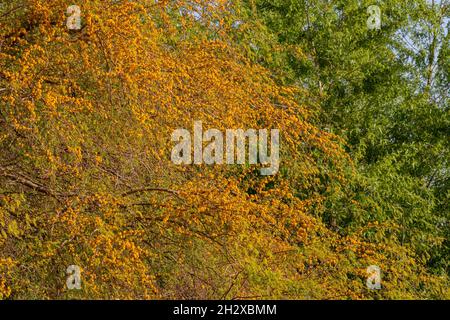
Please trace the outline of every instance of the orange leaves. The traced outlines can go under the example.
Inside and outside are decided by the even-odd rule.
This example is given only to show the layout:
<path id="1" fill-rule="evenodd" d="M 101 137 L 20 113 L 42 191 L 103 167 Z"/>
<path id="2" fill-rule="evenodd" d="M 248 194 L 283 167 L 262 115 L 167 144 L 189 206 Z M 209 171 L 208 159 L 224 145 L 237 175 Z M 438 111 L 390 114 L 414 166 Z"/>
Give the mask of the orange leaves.
<path id="1" fill-rule="evenodd" d="M 221 298 L 261 295 L 278 298 L 361 297 L 360 287 L 349 286 L 348 274 L 359 274 L 365 263 L 386 263 L 386 257 L 394 254 L 395 246 L 374 246 L 364 239 L 364 233 L 343 236 L 327 228 L 314 213 L 321 212 L 331 194 L 340 192 L 338 183 L 344 183 L 349 160 L 341 148 L 338 138 L 317 128 L 309 122 L 312 113 L 310 109 L 297 103 L 298 98 L 308 93 L 303 89 L 279 86 L 266 69 L 250 62 L 231 41 L 227 34 L 233 19 L 228 1 L 218 1 L 215 7 L 200 1 L 159 2 L 155 6 L 143 1 L 123 1 L 119 4 L 96 1 L 82 1 L 82 30 L 66 30 L 66 0 L 30 0 L 16 21 L 7 21 L 1 35 L 13 34 L 2 44 L 0 80 L 1 121 L 0 126 L 0 193 L 23 195 L 19 205 L 14 207 L 11 199 L 0 207 L 0 229 L 8 235 L 0 243 L 0 272 L 9 272 L 7 280 L 0 280 L 0 298 L 9 296 L 13 287 L 19 298 Z M 194 121 L 202 121 L 204 126 L 221 130 L 243 128 L 279 128 L 281 132 L 281 167 L 278 176 L 260 177 L 257 165 L 176 166 L 170 161 L 171 133 L 176 128 L 191 128 Z M 83 291 L 76 294 L 64 288 L 64 270 L 75 263 L 83 270 Z M 203 4 L 208 14 L 197 17 L 177 15 L 181 6 L 198 11 Z M 26 269 L 16 267 L 26 263 Z"/>
<path id="2" fill-rule="evenodd" d="M 0 275 L 2 275 L 2 277 L 0 277 L 0 298 L 1 300 L 6 299 L 11 295 L 12 291 L 12 290 L 9 283 L 8 285 L 8 279 L 11 273 L 12 268 L 14 267 L 16 263 L 10 258 L 0 258 Z"/>

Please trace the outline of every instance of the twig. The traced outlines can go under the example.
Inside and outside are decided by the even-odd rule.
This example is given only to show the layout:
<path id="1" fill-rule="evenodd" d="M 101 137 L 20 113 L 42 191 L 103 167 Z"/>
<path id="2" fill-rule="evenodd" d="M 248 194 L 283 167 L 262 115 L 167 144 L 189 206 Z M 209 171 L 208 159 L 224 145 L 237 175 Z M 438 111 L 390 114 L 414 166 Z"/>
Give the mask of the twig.
<path id="1" fill-rule="evenodd" d="M 142 187 L 144 188 L 133 189 L 122 194 L 123 197 L 138 193 L 146 192 L 148 191 L 152 191 L 165 192 L 173 194 L 179 197 L 179 195 L 178 191 L 170 189 L 163 188 L 149 187 Z"/>

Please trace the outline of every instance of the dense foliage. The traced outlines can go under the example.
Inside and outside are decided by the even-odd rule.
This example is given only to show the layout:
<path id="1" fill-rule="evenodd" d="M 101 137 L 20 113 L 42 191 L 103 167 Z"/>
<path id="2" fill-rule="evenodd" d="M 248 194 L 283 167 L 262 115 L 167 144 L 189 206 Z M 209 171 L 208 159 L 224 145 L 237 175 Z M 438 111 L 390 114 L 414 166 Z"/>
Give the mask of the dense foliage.
<path id="1" fill-rule="evenodd" d="M 449 235 L 450 173 L 448 169 L 450 156 L 449 60 L 450 36 L 448 32 L 450 5 L 448 1 L 391 1 L 378 2 L 382 13 L 380 30 L 368 30 L 366 10 L 373 1 L 301 1 L 281 0 L 273 1 L 257 0 L 249 2 L 249 13 L 263 21 L 260 39 L 275 39 L 261 48 L 260 59 L 267 65 L 276 67 L 283 81 L 305 87 L 314 92 L 321 107 L 319 126 L 345 138 L 348 151 L 358 167 L 360 178 L 349 190 L 371 214 L 350 212 L 348 205 L 332 199 L 325 217 L 338 212 L 338 225 L 345 228 L 375 219 L 379 221 L 393 220 L 402 229 L 398 235 L 402 244 L 409 244 L 434 271 L 441 273 L 448 272 L 448 242 L 442 243 Z"/>
<path id="2" fill-rule="evenodd" d="M 0 299 L 120 298 L 125 299 L 232 299 L 255 298 L 314 299 L 372 299 L 449 298 L 448 261 L 450 174 L 448 167 L 450 133 L 449 100 L 449 68 L 448 1 L 432 5 L 424 1 L 389 0 L 379 4 L 383 13 L 382 30 L 367 30 L 367 1 L 283 0 L 225 1 L 180 0 L 176 1 L 80 1 L 82 29 L 70 30 L 66 27 L 68 0 L 1 0 L 0 15 Z M 173 129 L 191 128 L 197 119 L 207 128 L 278 128 L 282 133 L 280 172 L 273 176 L 261 176 L 255 165 L 174 165 L 170 159 Z M 82 268 L 82 290 L 68 290 L 66 269 L 71 264 Z M 367 289 L 367 266 L 378 265 L 382 272 L 382 290 Z"/>

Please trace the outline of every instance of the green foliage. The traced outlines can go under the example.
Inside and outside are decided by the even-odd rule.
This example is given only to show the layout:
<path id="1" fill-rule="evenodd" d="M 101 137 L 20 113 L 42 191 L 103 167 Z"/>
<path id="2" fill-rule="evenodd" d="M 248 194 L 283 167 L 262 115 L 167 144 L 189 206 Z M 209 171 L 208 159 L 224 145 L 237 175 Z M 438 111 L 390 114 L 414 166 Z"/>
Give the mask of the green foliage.
<path id="1" fill-rule="evenodd" d="M 260 54 L 256 60 L 277 71 L 275 75 L 281 82 L 294 83 L 313 91 L 320 100 L 306 101 L 313 105 L 316 101 L 320 107 L 317 122 L 321 127 L 345 138 L 348 150 L 358 167 L 358 173 L 351 188 L 340 188 L 321 213 L 329 225 L 337 226 L 344 232 L 353 226 L 363 225 L 371 220 L 380 221 L 393 220 L 401 226 L 398 236 L 400 243 L 412 245 L 424 261 L 437 273 L 448 272 L 449 245 L 448 241 L 450 208 L 449 204 L 450 176 L 449 39 L 448 27 L 450 11 L 448 1 L 431 2 L 425 1 L 337 1 L 256 0 L 246 2 L 246 14 L 251 17 L 254 38 L 263 39 L 267 44 L 259 50 Z M 381 9 L 381 30 L 369 30 L 366 25 L 368 5 L 378 4 Z M 352 198 L 363 204 L 362 209 L 348 204 Z M 242 38 L 244 46 L 247 40 Z"/>

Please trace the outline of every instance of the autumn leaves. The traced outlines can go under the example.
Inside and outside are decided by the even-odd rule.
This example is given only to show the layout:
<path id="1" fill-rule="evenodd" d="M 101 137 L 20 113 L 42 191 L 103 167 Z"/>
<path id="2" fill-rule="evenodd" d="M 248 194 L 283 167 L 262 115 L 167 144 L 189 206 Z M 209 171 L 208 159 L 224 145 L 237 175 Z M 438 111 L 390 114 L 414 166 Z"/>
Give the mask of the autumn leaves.
<path id="1" fill-rule="evenodd" d="M 383 293 L 390 297 L 407 296 L 405 289 L 396 291 L 395 283 L 412 254 L 389 237 L 391 225 L 377 226 L 348 236 L 327 226 L 323 217 L 324 208 L 349 215 L 347 207 L 361 208 L 356 199 L 343 210 L 340 206 L 351 185 L 347 183 L 353 168 L 337 137 L 320 129 L 313 118 L 313 108 L 300 103 L 310 93 L 304 88 L 283 85 L 265 68 L 249 58 L 234 35 L 224 27 L 230 14 L 237 14 L 238 9 L 225 11 L 225 0 L 209 8 L 203 19 L 212 19 L 209 25 L 179 14 L 183 6 L 202 5 L 204 1 L 122 1 L 112 5 L 106 1 L 85 1 L 66 15 L 67 0 L 28 0 L 24 11 L 19 9 L 1 19 L 0 88 L 1 117 L 0 128 L 0 175 L 0 296 L 8 298 L 186 299 L 237 299 L 245 297 L 294 298 L 371 298 L 365 284 L 367 265 L 381 265 L 383 273 Z M 374 234 L 386 241 L 383 246 L 369 243 L 366 234 Z M 67 266 L 79 266 L 69 269 L 69 284 L 78 290 L 67 290 Z M 414 282 L 421 270 L 417 265 L 417 272 L 407 276 Z"/>

